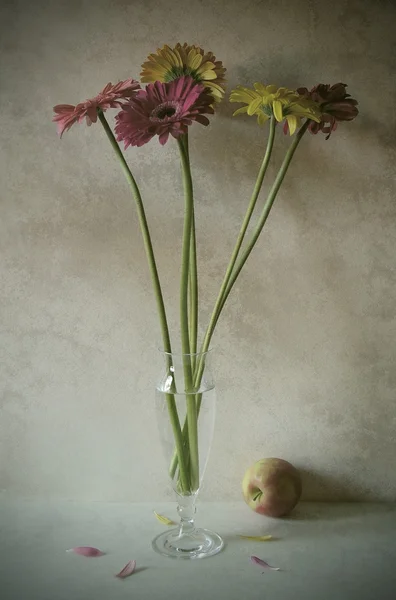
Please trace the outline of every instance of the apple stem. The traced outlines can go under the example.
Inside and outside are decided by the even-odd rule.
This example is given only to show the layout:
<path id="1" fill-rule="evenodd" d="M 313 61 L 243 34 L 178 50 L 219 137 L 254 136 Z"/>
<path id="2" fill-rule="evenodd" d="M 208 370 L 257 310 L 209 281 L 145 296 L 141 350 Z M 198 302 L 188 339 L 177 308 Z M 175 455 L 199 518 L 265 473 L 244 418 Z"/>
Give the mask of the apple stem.
<path id="1" fill-rule="evenodd" d="M 262 491 L 260 491 L 253 497 L 253 501 L 255 501 L 261 497 L 262 495 Z"/>

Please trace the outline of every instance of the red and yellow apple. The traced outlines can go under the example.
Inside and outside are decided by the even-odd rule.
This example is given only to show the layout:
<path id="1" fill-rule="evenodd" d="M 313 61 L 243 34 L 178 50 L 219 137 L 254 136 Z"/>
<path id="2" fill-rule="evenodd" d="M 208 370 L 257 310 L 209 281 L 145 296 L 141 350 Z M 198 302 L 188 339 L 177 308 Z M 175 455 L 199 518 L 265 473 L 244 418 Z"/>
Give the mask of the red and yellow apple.
<path id="1" fill-rule="evenodd" d="M 276 458 L 265 458 L 252 465 L 245 473 L 242 483 L 243 496 L 245 501 L 252 510 L 260 514 L 272 517 L 280 517 L 289 513 L 296 505 L 300 498 L 302 490 L 302 486 L 300 474 L 292 464 L 282 459 Z"/>

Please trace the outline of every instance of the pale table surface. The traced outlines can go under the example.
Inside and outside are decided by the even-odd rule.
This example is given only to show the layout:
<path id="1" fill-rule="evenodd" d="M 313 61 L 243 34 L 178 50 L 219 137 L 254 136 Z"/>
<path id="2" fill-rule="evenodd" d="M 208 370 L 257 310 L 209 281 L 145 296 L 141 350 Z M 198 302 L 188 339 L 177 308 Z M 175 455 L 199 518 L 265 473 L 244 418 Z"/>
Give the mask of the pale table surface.
<path id="1" fill-rule="evenodd" d="M 0 600 L 116 600 L 121 599 L 228 600 L 396 600 L 396 505 L 382 504 L 349 504 L 309 503 L 301 504 L 289 518 L 276 520 L 256 515 L 243 503 L 198 503 L 197 524 L 215 530 L 225 538 L 226 548 L 216 557 L 191 561 L 169 559 L 156 554 L 151 548 L 151 539 L 165 528 L 153 515 L 153 509 L 175 519 L 175 503 L 148 504 L 88 503 L 10 499 L 0 496 Z M 99 558 L 86 558 L 65 551 L 77 545 L 90 545 L 102 549 L 107 554 Z M 113 577 L 131 558 L 137 561 L 137 572 L 126 580 Z M 273 534 L 274 541 L 258 543 L 239 539 L 238 534 Z M 258 556 L 282 570 L 262 573 L 262 569 L 248 560 L 251 555 Z"/>

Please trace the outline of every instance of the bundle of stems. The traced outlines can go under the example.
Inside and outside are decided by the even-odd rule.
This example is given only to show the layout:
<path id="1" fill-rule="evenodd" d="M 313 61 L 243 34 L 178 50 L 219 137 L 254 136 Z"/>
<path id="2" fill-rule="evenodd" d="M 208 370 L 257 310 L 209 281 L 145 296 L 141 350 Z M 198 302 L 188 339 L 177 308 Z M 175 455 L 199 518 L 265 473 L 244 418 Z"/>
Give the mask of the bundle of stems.
<path id="1" fill-rule="evenodd" d="M 177 139 L 179 149 L 183 179 L 184 197 L 184 219 L 182 245 L 180 288 L 180 324 L 184 390 L 186 401 L 186 417 L 184 423 L 180 422 L 174 394 L 176 390 L 171 388 L 166 394 L 167 407 L 175 442 L 174 454 L 169 467 L 169 473 L 172 478 L 177 477 L 178 492 L 186 495 L 195 493 L 199 487 L 198 421 L 202 400 L 200 388 L 205 365 L 205 356 L 209 349 L 215 329 L 228 297 L 263 229 L 294 154 L 310 122 L 306 120 L 293 138 L 266 198 L 256 222 L 252 224 L 250 237 L 246 240 L 246 235 L 263 183 L 271 159 L 276 129 L 276 120 L 273 115 L 270 120 L 268 139 L 255 184 L 230 258 L 200 347 L 198 350 L 198 275 L 193 184 L 189 156 L 188 137 L 187 133 Z M 99 119 L 115 152 L 135 200 L 138 217 L 153 285 L 161 329 L 163 349 L 171 367 L 172 348 L 162 291 L 155 257 L 147 220 L 141 195 L 137 184 L 111 129 L 108 124 L 102 111 L 98 109 Z"/>

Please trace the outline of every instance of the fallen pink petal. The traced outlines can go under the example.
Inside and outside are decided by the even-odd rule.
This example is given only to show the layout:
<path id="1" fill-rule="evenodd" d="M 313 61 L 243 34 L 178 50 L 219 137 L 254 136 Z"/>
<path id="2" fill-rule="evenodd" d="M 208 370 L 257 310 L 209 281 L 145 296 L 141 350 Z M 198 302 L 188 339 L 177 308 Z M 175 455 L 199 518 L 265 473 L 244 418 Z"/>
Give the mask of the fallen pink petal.
<path id="1" fill-rule="evenodd" d="M 86 546 L 80 546 L 67 550 L 67 552 L 73 552 L 80 555 L 88 557 L 96 557 L 103 556 L 105 553 L 98 549 L 94 547 Z"/>
<path id="2" fill-rule="evenodd" d="M 118 574 L 116 574 L 116 577 L 121 578 L 125 578 L 131 575 L 135 570 L 136 566 L 136 560 L 132 560 L 128 562 Z"/>
<path id="3" fill-rule="evenodd" d="M 250 558 L 253 563 L 258 565 L 265 569 L 274 570 L 279 571 L 280 569 L 281 568 L 270 566 L 268 563 L 261 559 L 255 556 L 251 556 Z"/>

